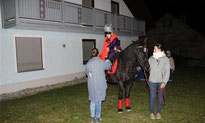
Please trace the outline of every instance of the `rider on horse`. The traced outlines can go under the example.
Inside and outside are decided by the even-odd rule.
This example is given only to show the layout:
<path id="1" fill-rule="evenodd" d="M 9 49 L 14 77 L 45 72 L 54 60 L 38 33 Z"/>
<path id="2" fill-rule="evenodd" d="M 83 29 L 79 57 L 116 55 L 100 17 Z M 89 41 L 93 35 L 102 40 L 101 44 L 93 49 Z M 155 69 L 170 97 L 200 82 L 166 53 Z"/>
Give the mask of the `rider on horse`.
<path id="1" fill-rule="evenodd" d="M 105 33 L 105 36 L 103 48 L 101 54 L 100 53 L 99 57 L 104 60 L 107 59 L 109 59 L 112 63 L 113 64 L 117 57 L 117 52 L 121 52 L 120 42 L 119 41 L 117 35 L 113 33 L 113 28 L 111 24 L 109 25 L 105 25 L 104 29 Z"/>

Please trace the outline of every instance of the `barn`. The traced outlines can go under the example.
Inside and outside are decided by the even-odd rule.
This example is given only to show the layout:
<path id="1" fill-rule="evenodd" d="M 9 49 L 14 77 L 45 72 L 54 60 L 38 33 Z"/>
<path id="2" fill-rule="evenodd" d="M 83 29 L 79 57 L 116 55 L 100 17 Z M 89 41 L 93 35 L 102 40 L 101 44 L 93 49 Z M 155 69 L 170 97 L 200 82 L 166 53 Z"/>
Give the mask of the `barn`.
<path id="1" fill-rule="evenodd" d="M 173 54 L 178 56 L 187 58 L 191 59 L 195 59 L 199 61 L 203 61 L 205 58 L 205 38 L 199 33 L 190 27 L 186 24 L 186 19 L 180 20 L 175 17 L 169 13 L 167 13 L 159 19 L 156 23 L 156 27 L 151 29 L 146 32 L 146 36 L 150 39 L 148 39 L 148 44 L 150 51 L 152 51 L 154 44 L 158 42 L 164 45 L 166 50 L 170 50 L 172 53 Z M 197 62 L 201 64 L 203 62 Z"/>

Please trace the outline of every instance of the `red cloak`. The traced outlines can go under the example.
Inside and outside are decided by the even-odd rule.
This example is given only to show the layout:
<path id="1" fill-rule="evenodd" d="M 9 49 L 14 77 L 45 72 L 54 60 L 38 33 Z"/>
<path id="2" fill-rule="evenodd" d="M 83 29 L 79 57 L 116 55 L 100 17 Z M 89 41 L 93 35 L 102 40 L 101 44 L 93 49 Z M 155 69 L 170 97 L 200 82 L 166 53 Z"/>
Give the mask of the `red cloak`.
<path id="1" fill-rule="evenodd" d="M 112 34 L 111 39 L 110 37 L 110 42 L 105 42 L 107 41 L 107 37 L 105 37 L 102 51 L 100 55 L 99 54 L 99 58 L 105 61 L 105 57 L 109 57 L 108 56 L 107 46 L 116 38 L 118 38 L 116 34 Z M 109 71 L 109 69 L 107 73 L 110 74 L 114 74 L 116 70 L 117 66 L 117 60 L 116 60 L 112 67 L 112 72 Z"/>

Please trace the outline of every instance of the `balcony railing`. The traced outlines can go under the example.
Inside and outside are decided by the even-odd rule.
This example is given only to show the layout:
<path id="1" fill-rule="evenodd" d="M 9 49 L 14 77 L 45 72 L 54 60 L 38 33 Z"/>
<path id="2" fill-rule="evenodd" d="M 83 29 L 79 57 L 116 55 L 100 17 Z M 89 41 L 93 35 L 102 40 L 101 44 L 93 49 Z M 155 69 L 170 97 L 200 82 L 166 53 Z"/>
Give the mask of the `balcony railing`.
<path id="1" fill-rule="evenodd" d="M 93 8 L 87 8 L 80 5 L 75 4 L 62 1 L 63 2 L 59 2 L 52 0 L 14 0 L 15 8 L 13 14 L 12 11 L 8 12 L 8 4 L 10 0 L 3 0 L 3 19 L 4 28 L 9 28 L 14 26 L 8 25 L 12 23 L 11 21 L 16 21 L 16 26 L 32 26 L 43 27 L 45 26 L 53 28 L 53 27 L 66 30 L 77 28 L 82 31 L 82 27 L 84 31 L 89 30 L 89 32 L 102 33 L 105 24 L 112 24 L 115 32 L 121 35 L 145 35 L 145 21 L 129 17 L 122 15 L 113 14 L 109 12 Z M 14 15 L 16 17 L 10 17 Z"/>

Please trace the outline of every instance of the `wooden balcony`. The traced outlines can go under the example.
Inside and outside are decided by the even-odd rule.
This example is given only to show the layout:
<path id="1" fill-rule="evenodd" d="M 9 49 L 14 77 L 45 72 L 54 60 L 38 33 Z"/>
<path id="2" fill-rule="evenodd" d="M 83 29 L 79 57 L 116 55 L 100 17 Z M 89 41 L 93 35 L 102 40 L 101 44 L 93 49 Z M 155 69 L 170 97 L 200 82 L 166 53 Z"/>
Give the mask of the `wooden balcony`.
<path id="1" fill-rule="evenodd" d="M 113 14 L 107 11 L 100 10 L 95 8 L 87 8 L 80 5 L 75 4 L 62 1 L 58 2 L 53 0 L 2 0 L 2 7 L 1 5 L 2 12 L 2 16 L 3 26 L 6 30 L 7 28 L 30 29 L 40 30 L 59 31 L 73 32 L 84 33 L 94 33 L 103 34 L 104 24 L 112 24 L 115 33 L 119 35 L 136 36 L 141 36 L 145 34 L 145 21 L 129 17 L 122 15 Z"/>

